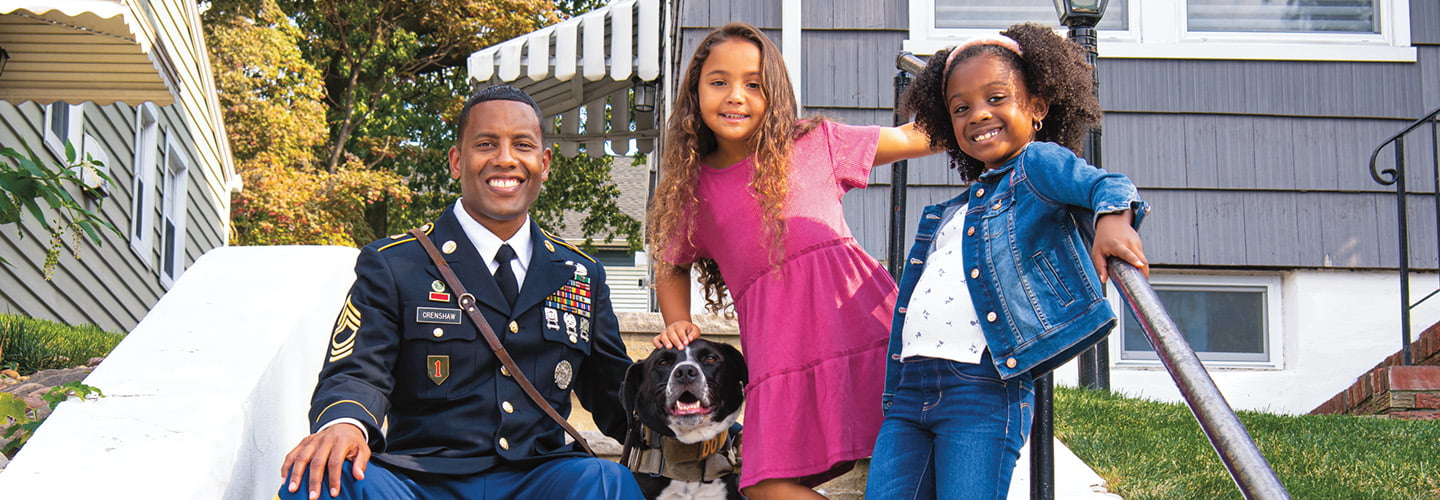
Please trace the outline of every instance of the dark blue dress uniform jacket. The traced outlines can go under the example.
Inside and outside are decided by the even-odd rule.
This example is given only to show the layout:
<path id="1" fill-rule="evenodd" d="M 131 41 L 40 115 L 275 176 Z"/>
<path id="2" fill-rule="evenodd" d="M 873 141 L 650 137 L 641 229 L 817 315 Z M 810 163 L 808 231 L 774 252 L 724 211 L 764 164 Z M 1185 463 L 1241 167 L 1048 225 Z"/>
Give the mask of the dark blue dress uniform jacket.
<path id="1" fill-rule="evenodd" d="M 310 411 L 311 432 L 336 418 L 352 417 L 366 425 L 374 460 L 404 470 L 445 474 L 475 474 L 508 464 L 527 468 L 556 457 L 586 455 L 577 445 L 565 443 L 566 433 L 527 396 L 494 355 L 467 315 L 458 309 L 459 295 L 445 286 L 441 296 L 431 296 L 443 278 L 420 244 L 408 234 L 375 241 L 362 249 L 355 268 L 356 278 L 333 332 Z M 454 251 L 444 256 L 468 292 L 475 296 L 487 321 L 526 376 L 561 415 L 569 416 L 572 388 L 604 434 L 623 440 L 626 421 L 617 396 L 625 371 L 631 363 L 619 336 L 602 265 L 532 224 L 532 258 L 514 308 L 508 306 L 488 268 L 459 225 L 453 204 L 438 221 L 423 227 L 439 250 L 454 242 Z M 566 300 L 563 310 L 554 306 L 547 322 L 547 305 L 557 305 L 557 299 Z M 588 306 L 576 298 L 588 293 Z"/>

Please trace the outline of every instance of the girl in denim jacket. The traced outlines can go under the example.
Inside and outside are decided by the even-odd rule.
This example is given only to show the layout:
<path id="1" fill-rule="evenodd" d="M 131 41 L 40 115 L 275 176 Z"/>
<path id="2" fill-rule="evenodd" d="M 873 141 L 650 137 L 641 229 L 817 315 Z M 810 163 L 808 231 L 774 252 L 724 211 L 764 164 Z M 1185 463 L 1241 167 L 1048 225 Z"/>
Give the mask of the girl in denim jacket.
<path id="1" fill-rule="evenodd" d="M 934 148 L 947 150 L 952 164 L 971 185 L 960 197 L 926 208 L 900 283 L 890 342 L 883 406 L 886 414 L 874 451 L 867 488 L 869 498 L 1005 498 L 1018 456 L 1032 423 L 1033 380 L 1104 338 L 1117 321 L 1100 293 L 1108 257 L 1118 257 L 1149 273 L 1136 227 L 1148 209 L 1127 177 L 1093 167 L 1076 156 L 1084 137 L 1099 121 L 1100 110 L 1092 88 L 1091 70 L 1079 47 L 1039 24 L 1014 25 L 1000 37 L 975 40 L 936 54 L 908 91 L 903 102 Z M 1093 245 L 1080 232 L 1094 227 Z"/>

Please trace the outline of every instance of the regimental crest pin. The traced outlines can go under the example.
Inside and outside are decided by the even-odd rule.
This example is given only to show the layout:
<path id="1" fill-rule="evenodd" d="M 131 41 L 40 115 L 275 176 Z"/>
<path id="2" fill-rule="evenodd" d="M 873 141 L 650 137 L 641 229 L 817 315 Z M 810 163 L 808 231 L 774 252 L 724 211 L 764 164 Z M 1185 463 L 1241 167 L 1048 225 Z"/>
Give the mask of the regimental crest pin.
<path id="1" fill-rule="evenodd" d="M 573 378 L 573 368 L 569 361 L 563 360 L 556 365 L 554 375 L 554 379 L 557 386 L 560 390 L 568 390 Z"/>
<path id="2" fill-rule="evenodd" d="M 428 295 L 428 300 L 436 302 L 449 302 L 451 299 L 450 293 L 445 293 L 445 286 L 440 280 L 434 280 L 431 285 L 431 291 Z"/>
<path id="3" fill-rule="evenodd" d="M 448 355 L 431 355 L 427 357 L 426 370 L 427 368 L 427 377 L 438 386 L 442 384 L 447 379 L 450 374 L 450 359 Z"/>
<path id="4" fill-rule="evenodd" d="M 453 241 L 446 241 L 442 246 L 442 252 L 446 254 L 450 254 L 454 252 L 457 248 L 457 244 Z"/>

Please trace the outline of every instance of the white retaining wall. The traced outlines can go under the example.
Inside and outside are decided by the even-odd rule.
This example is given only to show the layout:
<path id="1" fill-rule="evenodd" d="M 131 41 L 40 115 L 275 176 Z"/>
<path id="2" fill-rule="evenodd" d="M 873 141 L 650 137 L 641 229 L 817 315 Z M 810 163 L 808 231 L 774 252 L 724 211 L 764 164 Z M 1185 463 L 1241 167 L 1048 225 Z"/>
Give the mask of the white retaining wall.
<path id="1" fill-rule="evenodd" d="M 1351 385 L 1360 375 L 1400 348 L 1399 278 L 1394 271 L 1307 270 L 1277 273 L 1281 279 L 1283 360 L 1280 368 L 1245 368 L 1209 367 L 1208 372 L 1233 409 L 1285 414 L 1304 414 Z M 1153 367 L 1111 367 L 1111 389 L 1128 395 L 1173 402 L 1183 401 L 1171 377 L 1157 362 Z M 1428 328 L 1440 320 L 1440 297 L 1433 298 L 1412 311 L 1412 339 Z M 1412 274 L 1411 284 L 1412 302 L 1434 290 L 1440 279 L 1435 273 Z M 1076 386 L 1078 379 L 1073 362 L 1056 370 L 1057 383 Z M 1111 362 L 1120 359 L 1119 349 L 1112 349 Z M 1119 343 L 1112 334 L 1111 347 Z"/>
<path id="2" fill-rule="evenodd" d="M 308 431 L 305 416 L 331 327 L 352 281 L 356 249 L 343 247 L 294 246 L 286 247 L 220 247 L 203 255 L 84 383 L 99 388 L 106 396 L 97 400 L 63 402 L 0 475 L 0 490 L 5 498 L 78 498 L 271 499 L 281 483 L 279 468 L 284 456 Z"/>

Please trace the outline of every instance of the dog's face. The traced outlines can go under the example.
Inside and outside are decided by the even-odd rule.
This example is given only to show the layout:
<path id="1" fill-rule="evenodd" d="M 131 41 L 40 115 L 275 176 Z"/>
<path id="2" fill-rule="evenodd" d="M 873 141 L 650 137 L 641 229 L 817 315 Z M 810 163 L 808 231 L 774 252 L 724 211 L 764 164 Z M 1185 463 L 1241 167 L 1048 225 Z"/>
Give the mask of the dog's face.
<path id="1" fill-rule="evenodd" d="M 662 434 L 671 436 L 684 444 L 704 441 L 726 431 L 739 415 L 744 399 L 744 388 L 748 381 L 747 367 L 739 351 L 730 345 L 697 339 L 682 349 L 657 349 L 646 359 L 630 367 L 625 376 L 622 403 L 627 412 L 636 412 L 644 425 Z"/>

